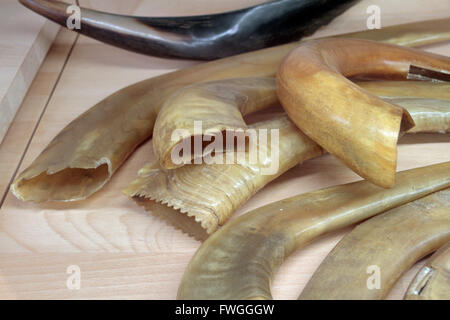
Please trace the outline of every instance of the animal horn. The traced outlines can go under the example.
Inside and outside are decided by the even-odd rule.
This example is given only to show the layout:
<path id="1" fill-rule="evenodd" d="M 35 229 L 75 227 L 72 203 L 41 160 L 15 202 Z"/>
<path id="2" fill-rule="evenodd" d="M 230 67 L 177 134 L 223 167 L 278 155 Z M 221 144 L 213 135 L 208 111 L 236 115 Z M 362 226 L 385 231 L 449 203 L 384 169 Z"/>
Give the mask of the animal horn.
<path id="1" fill-rule="evenodd" d="M 273 274 L 287 256 L 321 235 L 356 223 L 382 212 L 415 200 L 450 186 L 450 162 L 399 172 L 396 183 L 391 189 L 383 189 L 365 180 L 353 183 L 331 187 L 281 200 L 259 208 L 243 215 L 231 221 L 205 241 L 194 255 L 187 268 L 178 291 L 178 299 L 271 299 L 270 284 Z"/>
<path id="2" fill-rule="evenodd" d="M 399 135 L 413 127 L 414 123 L 408 112 L 401 108 L 370 94 L 346 78 L 362 77 L 380 79 L 407 79 L 412 65 L 417 65 L 423 68 L 434 70 L 441 75 L 450 75 L 450 58 L 394 45 L 364 40 L 346 39 L 324 39 L 304 43 L 287 55 L 280 66 L 277 75 L 277 91 L 281 104 L 295 124 L 308 136 L 362 177 L 367 179 L 380 186 L 389 188 L 394 184 L 397 159 L 397 143 Z"/>
<path id="3" fill-rule="evenodd" d="M 80 29 L 74 29 L 79 33 L 112 45 L 128 50 L 153 56 L 190 59 L 210 60 L 273 46 L 297 40 L 305 36 L 310 35 L 320 27 L 327 24 L 358 0 L 344 0 L 340 1 L 328 0 L 317 1 L 299 0 L 276 0 L 243 9 L 217 14 L 180 17 L 141 17 L 113 14 L 82 8 L 80 14 Z M 71 4 L 62 2 L 43 0 L 19 0 L 23 5 L 39 14 L 48 18 L 65 27 L 71 14 L 67 9 Z"/>

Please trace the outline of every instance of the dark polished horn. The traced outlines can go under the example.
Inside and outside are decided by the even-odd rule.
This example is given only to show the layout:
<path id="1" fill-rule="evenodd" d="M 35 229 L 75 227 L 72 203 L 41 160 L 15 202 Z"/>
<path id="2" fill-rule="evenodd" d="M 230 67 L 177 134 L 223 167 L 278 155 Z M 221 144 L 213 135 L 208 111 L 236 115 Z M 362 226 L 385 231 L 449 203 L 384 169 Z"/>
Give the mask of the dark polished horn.
<path id="1" fill-rule="evenodd" d="M 82 34 L 109 44 L 128 50 L 148 55 L 163 57 L 205 60 L 215 59 L 286 43 L 310 35 L 320 27 L 326 24 L 359 0 L 277 0 L 247 8 L 218 14 L 178 17 L 139 17 L 113 14 L 81 8 L 81 29 L 75 30 Z M 65 11 L 71 5 L 59 1 L 37 0 L 19 0 L 23 5 L 39 14 L 65 27 L 70 14 Z"/>

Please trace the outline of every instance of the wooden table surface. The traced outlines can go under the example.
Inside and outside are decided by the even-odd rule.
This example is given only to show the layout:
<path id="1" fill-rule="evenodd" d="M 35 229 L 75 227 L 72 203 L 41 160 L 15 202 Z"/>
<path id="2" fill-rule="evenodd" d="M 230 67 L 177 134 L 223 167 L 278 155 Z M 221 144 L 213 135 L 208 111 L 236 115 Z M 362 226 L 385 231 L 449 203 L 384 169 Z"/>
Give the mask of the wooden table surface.
<path id="1" fill-rule="evenodd" d="M 1 143 L 15 115 L 21 104 L 23 99 L 48 51 L 60 27 L 56 24 L 42 17 L 35 14 L 21 5 L 17 0 L 2 0 L 0 4 L 0 116 L 0 143 Z"/>
<path id="2" fill-rule="evenodd" d="M 123 87 L 138 81 L 197 63 L 192 61 L 168 60 L 143 56 L 112 47 L 62 29 L 37 75 L 0 149 L 0 299 L 27 298 L 33 299 L 98 298 L 174 299 L 185 268 L 200 243 L 152 216 L 121 194 L 121 190 L 135 176 L 138 169 L 153 158 L 151 143 L 144 144 L 135 152 L 103 189 L 85 201 L 73 203 L 51 203 L 41 204 L 25 203 L 16 199 L 6 190 L 12 179 L 32 161 L 58 132 L 74 118 L 105 97 Z M 239 209 L 235 216 L 276 200 L 328 186 L 361 179 L 331 156 L 327 155 L 307 162 L 294 168 L 264 188 Z M 367 7 L 372 4 L 380 5 L 382 26 L 445 17 L 450 13 L 450 0 L 384 0 L 376 1 L 364 0 L 315 34 L 319 36 L 366 29 Z M 255 0 L 186 0 L 122 1 L 80 0 L 81 5 L 107 11 L 140 15 L 185 15 L 224 11 L 263 2 Z M 296 298 L 320 262 L 350 228 L 320 238 L 288 258 L 278 271 L 271 286 L 275 299 L 292 299 Z M 403 137 L 399 145 L 398 171 L 450 160 L 450 135 L 419 134 Z M 409 282 L 423 263 L 422 260 L 403 276 L 389 295 L 391 299 L 401 299 Z M 72 265 L 80 266 L 81 274 L 81 288 L 73 291 L 67 287 L 67 268 Z M 450 56 L 450 43 L 437 46 L 428 46 L 426 50 Z"/>

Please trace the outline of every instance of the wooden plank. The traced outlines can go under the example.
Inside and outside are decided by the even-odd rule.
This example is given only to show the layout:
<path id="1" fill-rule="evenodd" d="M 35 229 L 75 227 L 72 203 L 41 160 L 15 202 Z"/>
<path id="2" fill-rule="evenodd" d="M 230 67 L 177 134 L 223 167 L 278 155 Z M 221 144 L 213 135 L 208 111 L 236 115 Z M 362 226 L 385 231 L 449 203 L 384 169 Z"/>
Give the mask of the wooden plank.
<path id="1" fill-rule="evenodd" d="M 17 0 L 3 0 L 0 5 L 0 44 L 0 143 L 1 143 L 26 93 L 49 49 L 59 29 L 59 26 L 41 17 L 22 6 Z"/>
<path id="2" fill-rule="evenodd" d="M 121 190 L 132 179 L 143 164 L 153 159 L 151 143 L 146 143 L 137 150 L 103 189 L 87 200 L 75 203 L 51 203 L 39 205 L 21 202 L 8 193 L 0 213 L 0 297 L 53 298 L 114 298 L 175 299 L 178 285 L 187 264 L 200 243 L 151 216 L 121 194 Z M 127 52 L 80 36 L 21 164 L 21 171 L 40 153 L 45 146 L 68 122 L 111 93 L 134 82 L 193 64 L 198 62 L 160 59 Z M 307 162 L 294 168 L 263 189 L 238 210 L 236 216 L 255 208 L 282 198 L 328 186 L 359 180 L 357 176 L 330 155 Z M 273 284 L 274 298 L 292 299 L 296 297 L 327 253 L 350 228 L 322 237 L 289 257 L 276 275 Z M 402 138 L 399 148 L 398 169 L 402 170 L 450 160 L 450 135 L 419 134 Z M 433 0 L 424 5 L 423 1 L 378 1 L 382 11 L 382 26 L 447 16 L 449 2 Z M 185 0 L 181 1 L 133 1 L 127 9 L 139 15 L 202 13 L 214 10 L 216 5 L 247 5 L 248 1 L 228 1 Z M 322 35 L 337 32 L 347 32 L 364 29 L 366 25 L 366 9 L 373 1 L 363 1 L 317 33 Z M 66 288 L 66 268 L 70 265 L 79 265 L 81 270 L 81 289 L 75 292 Z M 388 298 L 401 298 L 405 289 L 421 262 L 403 276 Z M 99 0 L 92 0 L 87 4 L 99 9 L 120 13 L 124 6 L 115 7 L 113 2 L 104 3 Z M 434 52 L 450 55 L 450 44 L 427 48 Z M 196 7 L 199 1 L 204 5 Z"/>
<path id="3" fill-rule="evenodd" d="M 54 88 L 76 36 L 76 34 L 65 29 L 61 29 L 54 42 L 47 56 L 39 70 L 20 108 L 3 141 L 0 145 L 0 208 L 2 205 L 2 200 L 7 192 L 12 178 L 20 163 L 22 157 L 37 125 L 41 115 L 49 99 L 50 94 Z"/>

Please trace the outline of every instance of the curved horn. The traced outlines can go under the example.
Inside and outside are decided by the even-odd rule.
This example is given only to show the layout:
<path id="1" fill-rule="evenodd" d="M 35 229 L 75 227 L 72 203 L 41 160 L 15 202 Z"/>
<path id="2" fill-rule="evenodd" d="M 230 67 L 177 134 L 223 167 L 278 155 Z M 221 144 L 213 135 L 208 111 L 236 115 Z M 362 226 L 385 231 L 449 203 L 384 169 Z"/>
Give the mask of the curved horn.
<path id="1" fill-rule="evenodd" d="M 414 200 L 450 186 L 450 162 L 399 172 L 397 176 L 397 182 L 392 189 L 382 189 L 364 180 L 358 182 L 327 188 L 278 201 L 254 210 L 231 221 L 205 241 L 191 260 L 184 274 L 178 293 L 178 299 L 271 299 L 270 284 L 273 273 L 288 255 L 324 233 L 338 229 L 366 219 L 379 213 Z"/>
<path id="2" fill-rule="evenodd" d="M 19 199 L 38 202 L 54 200 L 59 201 L 72 201 L 84 199 L 101 188 L 138 145 L 150 137 L 152 133 L 156 117 L 165 100 L 178 89 L 196 83 L 231 78 L 254 77 L 273 77 L 284 55 L 298 44 L 287 44 L 199 65 L 142 81 L 122 89 L 104 99 L 66 126 L 50 143 L 28 168 L 21 172 L 11 186 L 12 193 Z M 407 25 L 416 31 L 407 44 L 416 45 L 422 39 L 429 39 L 429 32 L 448 33 L 449 18 L 440 24 L 432 25 L 422 22 Z M 362 37 L 375 33 L 391 41 L 404 41 L 403 36 L 411 33 L 397 32 L 398 26 L 360 33 Z M 443 41 L 439 38 L 435 41 Z"/>
<path id="3" fill-rule="evenodd" d="M 450 240 L 450 190 L 448 188 L 384 213 L 360 224 L 344 237 L 328 255 L 321 264 L 305 287 L 299 298 L 307 300 L 316 299 L 360 299 L 369 300 L 385 298 L 401 275 L 420 259 L 437 249 Z M 371 273 L 379 279 L 374 279 L 375 287 L 369 287 L 368 282 Z"/>
<path id="4" fill-rule="evenodd" d="M 184 165 L 184 163 L 175 164 L 172 160 L 172 153 L 177 145 L 188 139 L 204 138 L 202 136 L 213 136 L 214 134 L 247 129 L 243 116 L 250 113 L 279 104 L 276 94 L 274 78 L 243 78 L 239 79 L 229 79 L 192 85 L 181 89 L 167 99 L 157 116 L 153 133 L 153 146 L 156 157 L 160 160 L 160 165 L 166 169 L 173 169 Z M 206 156 L 202 147 L 192 158 L 188 159 L 189 163 L 195 158 Z M 172 136 L 176 130 L 184 130 L 187 136 Z M 195 122 L 201 124 L 201 128 L 195 128 Z"/>
<path id="5" fill-rule="evenodd" d="M 365 77 L 387 79 L 407 79 L 411 64 L 450 75 L 450 58 L 403 47 L 363 40 L 345 39 L 323 39 L 304 43 L 287 55 L 280 66 L 277 76 L 277 92 L 281 103 L 289 116 L 303 132 L 361 176 L 382 187 L 390 187 L 394 184 L 397 158 L 397 141 L 400 134 L 414 126 L 409 114 L 400 108 L 368 93 L 345 77 Z"/>
<path id="6" fill-rule="evenodd" d="M 405 300 L 450 300 L 450 242 L 437 251 L 428 259 L 426 263 L 419 271 L 411 283 L 405 295 Z"/>
<path id="7" fill-rule="evenodd" d="M 81 8 L 81 28 L 77 32 L 112 45 L 128 50 L 153 56 L 179 58 L 210 60 L 277 45 L 296 40 L 311 34 L 321 26 L 327 24 L 358 0 L 348 0 L 338 1 L 330 0 L 320 1 L 298 0 L 278 0 L 265 3 L 248 8 L 224 13 L 208 15 L 180 17 L 138 17 L 112 14 Z M 65 27 L 71 13 L 66 10 L 71 5 L 62 2 L 42 0 L 19 0 L 23 5 L 39 14 L 44 16 Z"/>

